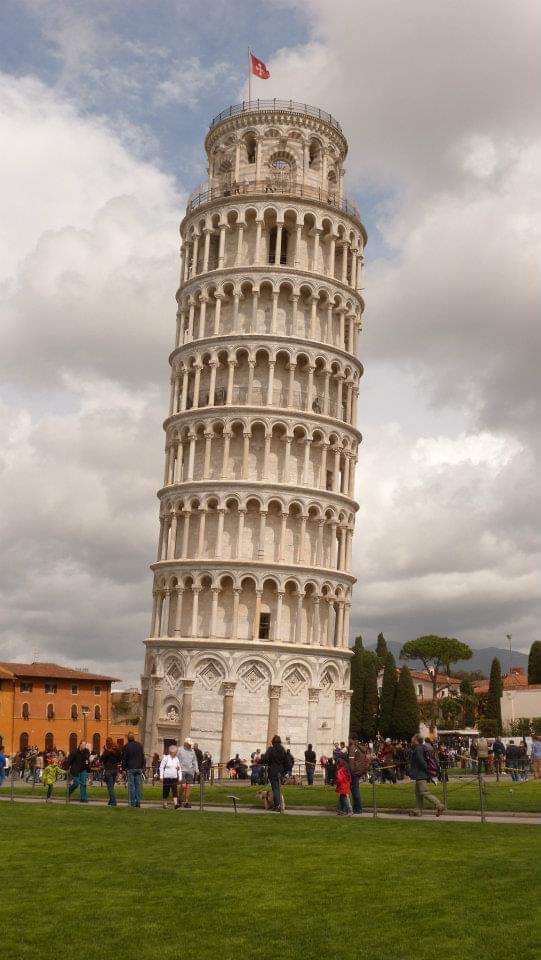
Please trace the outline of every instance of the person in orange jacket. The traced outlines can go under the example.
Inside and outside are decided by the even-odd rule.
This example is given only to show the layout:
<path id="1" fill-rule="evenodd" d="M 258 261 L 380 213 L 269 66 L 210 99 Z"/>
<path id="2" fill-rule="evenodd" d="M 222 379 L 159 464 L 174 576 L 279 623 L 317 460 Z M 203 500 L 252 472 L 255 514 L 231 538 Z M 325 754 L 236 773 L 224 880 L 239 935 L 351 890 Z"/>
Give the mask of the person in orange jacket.
<path id="1" fill-rule="evenodd" d="M 338 804 L 337 815 L 350 815 L 352 812 L 349 798 L 349 794 L 351 789 L 351 775 L 346 761 L 342 759 L 337 760 L 336 779 L 336 791 L 338 794 Z"/>

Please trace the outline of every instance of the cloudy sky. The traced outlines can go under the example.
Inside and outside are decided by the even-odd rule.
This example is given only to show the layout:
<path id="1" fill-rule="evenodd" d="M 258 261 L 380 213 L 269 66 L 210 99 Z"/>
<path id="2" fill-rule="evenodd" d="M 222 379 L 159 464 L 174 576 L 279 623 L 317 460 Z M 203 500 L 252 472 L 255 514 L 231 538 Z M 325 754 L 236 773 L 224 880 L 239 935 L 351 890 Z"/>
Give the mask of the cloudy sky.
<path id="1" fill-rule="evenodd" d="M 0 504 L 0 659 L 48 658 L 112 672 L 128 683 L 137 680 L 150 619 L 151 574 L 157 539 L 157 490 L 163 476 L 163 422 L 168 398 L 167 356 L 173 340 L 179 227 L 187 193 L 206 176 L 202 142 L 209 119 L 221 109 L 243 98 L 247 44 L 271 65 L 271 81 L 254 81 L 259 96 L 292 97 L 327 109 L 341 121 L 351 146 L 346 175 L 369 232 L 362 359 L 365 365 L 359 421 L 365 437 L 358 475 L 359 510 L 354 556 L 356 588 L 352 627 L 371 642 L 379 630 L 398 642 L 429 631 L 460 637 L 475 646 L 500 645 L 510 630 L 520 650 L 537 638 L 541 613 L 539 441 L 541 118 L 541 6 L 534 0 L 213 0 L 4 0 L 0 7 L 1 214 L 0 249 Z"/>

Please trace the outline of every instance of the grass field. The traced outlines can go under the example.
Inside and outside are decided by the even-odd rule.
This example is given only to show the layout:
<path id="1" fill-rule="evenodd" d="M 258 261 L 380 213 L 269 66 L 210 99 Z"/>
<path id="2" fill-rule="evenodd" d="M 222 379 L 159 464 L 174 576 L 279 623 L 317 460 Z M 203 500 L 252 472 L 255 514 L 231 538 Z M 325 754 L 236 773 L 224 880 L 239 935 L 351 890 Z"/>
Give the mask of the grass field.
<path id="1" fill-rule="evenodd" d="M 537 960 L 540 916 L 538 890 L 541 834 L 536 827 L 414 821 L 365 821 L 342 819 L 232 816 L 218 813 L 179 814 L 168 811 L 1 804 L 3 893 L 0 902 L 3 960 L 32 960 L 40 956 L 79 955 L 88 960 L 227 960 L 242 958 L 249 960 L 334 960 L 343 956 L 361 960 L 509 960 Z"/>
<path id="2" fill-rule="evenodd" d="M 523 783 L 512 783 L 508 778 L 499 782 L 489 781 L 485 784 L 486 809 L 490 812 L 503 811 L 536 813 L 541 814 L 541 781 L 530 780 Z M 313 806 L 334 808 L 336 804 L 335 788 L 319 785 L 312 787 L 284 787 L 284 796 L 289 807 Z M 205 799 L 208 804 L 232 803 L 227 797 L 234 793 L 243 805 L 261 805 L 256 796 L 257 789 L 240 783 L 231 782 L 226 785 L 205 786 Z M 376 785 L 376 804 L 382 809 L 405 809 L 413 806 L 413 784 L 406 782 L 395 785 L 381 784 Z M 448 783 L 448 810 L 479 810 L 479 789 L 477 781 L 469 782 L 458 780 Z M 144 798 L 158 800 L 161 796 L 160 786 L 144 786 Z M 368 808 L 372 803 L 372 787 L 364 784 L 361 789 L 363 804 Z M 106 789 L 95 786 L 89 789 L 89 797 L 106 798 Z M 54 791 L 57 797 L 66 792 L 64 784 L 58 784 Z M 126 799 L 126 788 L 117 787 L 119 799 Z M 32 793 L 32 787 L 17 787 L 17 793 Z M 197 802 L 200 788 L 194 787 L 192 793 L 193 802 Z M 432 788 L 434 793 L 441 797 L 444 789 L 439 785 Z M 44 787 L 36 786 L 33 791 L 34 795 L 43 795 Z M 9 792 L 9 788 L 5 786 L 0 793 L 5 794 Z"/>

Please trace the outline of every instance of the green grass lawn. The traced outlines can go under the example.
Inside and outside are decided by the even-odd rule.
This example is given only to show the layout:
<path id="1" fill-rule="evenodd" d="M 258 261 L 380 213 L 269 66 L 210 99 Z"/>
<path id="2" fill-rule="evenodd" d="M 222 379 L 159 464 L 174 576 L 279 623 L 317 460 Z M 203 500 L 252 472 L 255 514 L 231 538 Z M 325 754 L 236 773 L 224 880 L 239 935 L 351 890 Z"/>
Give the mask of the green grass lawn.
<path id="1" fill-rule="evenodd" d="M 88 960 L 291 960 L 353 958 L 357 960 L 509 960 L 537 960 L 540 915 L 538 893 L 541 834 L 536 827 L 425 821 L 361 821 L 353 819 L 286 818 L 275 814 L 253 817 L 161 811 L 1 803 L 2 895 L 0 902 L 3 959 L 22 960 L 76 953 Z"/>
<path id="2" fill-rule="evenodd" d="M 518 811 L 541 814 L 541 781 L 530 780 L 523 783 L 512 783 L 508 778 L 498 782 L 489 780 L 485 785 L 487 811 Z M 313 806 L 333 808 L 336 804 L 335 788 L 316 785 L 312 787 L 284 787 L 284 793 L 287 807 Z M 234 793 L 243 805 L 261 805 L 255 796 L 258 789 L 233 781 L 223 785 L 205 786 L 205 799 L 208 804 L 231 804 L 227 797 Z M 377 806 L 382 809 L 404 809 L 412 807 L 414 788 L 410 781 L 393 785 L 379 783 L 376 787 Z M 477 781 L 467 782 L 459 779 L 448 784 L 448 810 L 479 810 L 479 789 Z M 144 785 L 144 796 L 145 800 L 159 800 L 161 796 L 161 787 Z M 368 808 L 372 803 L 372 786 L 363 784 L 361 791 L 364 806 Z M 42 786 L 26 787 L 17 788 L 17 796 L 22 792 L 40 796 L 45 792 Z M 88 789 L 90 798 L 106 798 L 106 789 L 95 786 Z M 65 795 L 65 786 L 59 783 L 55 789 L 55 796 Z M 192 789 L 192 800 L 196 804 L 199 794 L 199 786 Z M 117 787 L 119 799 L 126 799 L 126 788 Z M 439 785 L 430 789 L 439 796 L 443 797 L 443 788 Z M 0 793 L 9 793 L 9 788 L 5 786 Z"/>

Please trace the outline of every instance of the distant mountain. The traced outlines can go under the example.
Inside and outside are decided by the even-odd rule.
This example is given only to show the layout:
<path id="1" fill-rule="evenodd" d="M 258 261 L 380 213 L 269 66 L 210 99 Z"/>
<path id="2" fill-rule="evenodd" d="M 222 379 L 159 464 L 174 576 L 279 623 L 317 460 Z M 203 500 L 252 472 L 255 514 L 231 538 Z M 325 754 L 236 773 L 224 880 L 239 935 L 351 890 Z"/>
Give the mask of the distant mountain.
<path id="1" fill-rule="evenodd" d="M 470 660 L 457 663 L 454 668 L 455 670 L 480 671 L 488 678 L 493 658 L 499 657 L 503 672 L 507 672 L 509 664 L 509 651 L 503 648 L 489 647 L 473 650 L 473 655 Z M 528 656 L 520 652 L 512 652 L 511 666 L 527 668 L 528 662 Z M 387 640 L 388 648 L 398 661 L 402 643 Z M 420 670 L 424 669 L 421 661 L 407 661 L 409 666 L 413 669 Z M 366 649 L 375 650 L 375 645 Z M 406 661 L 400 661 L 401 665 Z"/>

